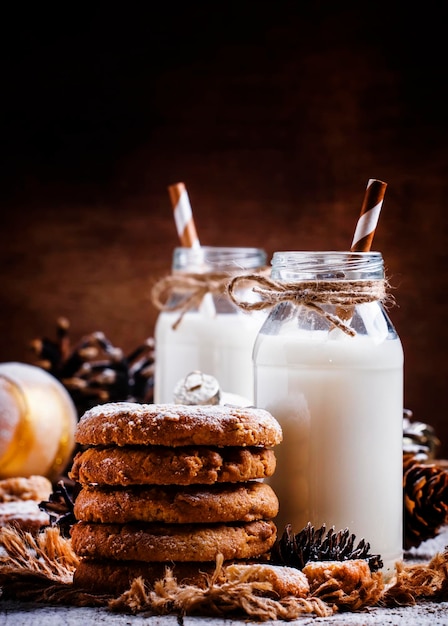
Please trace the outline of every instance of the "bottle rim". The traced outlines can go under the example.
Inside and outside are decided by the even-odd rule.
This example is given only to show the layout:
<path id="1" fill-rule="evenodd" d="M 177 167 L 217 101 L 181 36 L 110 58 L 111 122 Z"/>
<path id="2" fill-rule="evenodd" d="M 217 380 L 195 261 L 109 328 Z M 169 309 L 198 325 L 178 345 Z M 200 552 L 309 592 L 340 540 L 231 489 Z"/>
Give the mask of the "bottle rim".
<path id="1" fill-rule="evenodd" d="M 250 269 L 259 268 L 266 265 L 267 261 L 267 257 L 266 253 L 262 248 L 254 247 L 205 246 L 198 247 L 177 247 L 174 249 L 172 266 L 173 270 L 228 271 L 237 271 L 243 269 Z"/>
<path id="2" fill-rule="evenodd" d="M 312 279 L 324 279 L 328 280 L 347 279 L 380 279 L 384 277 L 384 264 L 382 254 L 377 251 L 362 252 L 340 251 L 280 251 L 274 253 L 271 261 L 273 277 L 282 279 L 286 277 L 290 279 L 297 278 L 301 280 Z"/>

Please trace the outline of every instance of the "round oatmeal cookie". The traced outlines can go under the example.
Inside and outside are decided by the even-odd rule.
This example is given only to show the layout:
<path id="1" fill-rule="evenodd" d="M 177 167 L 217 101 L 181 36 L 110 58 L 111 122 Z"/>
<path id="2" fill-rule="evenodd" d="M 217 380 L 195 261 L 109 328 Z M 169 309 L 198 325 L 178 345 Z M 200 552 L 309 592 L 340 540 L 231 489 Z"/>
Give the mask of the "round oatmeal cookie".
<path id="1" fill-rule="evenodd" d="M 227 566 L 223 573 L 226 579 L 232 582 L 240 582 L 244 583 L 253 582 L 268 582 L 272 587 L 272 593 L 277 597 L 283 598 L 288 596 L 301 597 L 308 597 L 310 590 L 310 586 L 307 578 L 302 571 L 292 567 L 274 565 L 266 563 L 244 564 L 235 562 Z"/>
<path id="2" fill-rule="evenodd" d="M 0 503 L 0 528 L 6 526 L 12 526 L 18 529 L 35 535 L 39 533 L 41 529 L 50 525 L 50 520 L 49 515 L 40 509 L 38 503 L 33 500 L 14 500 Z"/>
<path id="3" fill-rule="evenodd" d="M 95 484 L 116 486 L 141 485 L 167 485 L 212 484 L 216 482 L 232 483 L 265 478 L 271 476 L 275 472 L 276 460 L 273 449 L 250 447 L 235 447 L 217 448 L 200 446 L 171 448 L 163 446 L 124 446 L 120 447 L 98 447 L 88 448 L 75 456 L 69 476 L 84 485 Z"/>
<path id="4" fill-rule="evenodd" d="M 147 563 L 139 561 L 126 561 L 100 560 L 81 558 L 74 573 L 73 584 L 77 588 L 90 593 L 101 593 L 118 595 L 128 590 L 135 579 L 142 577 L 146 587 L 152 588 L 155 582 L 162 579 L 168 574 L 172 575 L 179 585 L 194 585 L 200 588 L 206 588 L 211 577 L 216 574 L 216 562 L 171 562 Z M 266 563 L 250 562 L 246 560 L 223 561 L 215 582 L 221 584 L 227 581 L 235 583 L 245 583 L 256 582 L 269 583 L 272 588 L 271 594 L 276 598 L 284 598 L 290 596 L 305 598 L 310 594 L 310 588 L 307 577 L 299 569 L 283 566 L 276 566 Z M 269 595 L 267 588 L 264 594 Z"/>
<path id="5" fill-rule="evenodd" d="M 24 501 L 31 500 L 39 502 L 47 499 L 52 492 L 52 485 L 49 479 L 40 475 L 32 475 L 28 477 L 13 477 L 0 480 L 0 502 Z"/>
<path id="6" fill-rule="evenodd" d="M 128 402 L 118 402 L 99 405 L 87 411 L 79 421 L 76 433 L 76 443 L 83 445 L 159 445 L 176 447 L 190 445 L 221 446 L 254 446 L 271 447 L 280 443 L 282 439 L 281 427 L 275 418 L 266 410 L 255 408 L 245 408 L 227 405 L 211 405 L 197 406 L 169 404 L 143 404 Z"/>
<path id="7" fill-rule="evenodd" d="M 216 566 L 215 562 L 156 562 L 152 563 L 137 561 L 120 561 L 103 559 L 99 560 L 82 558 L 74 572 L 73 583 L 75 587 L 91 593 L 121 594 L 130 588 L 133 580 L 140 577 L 144 580 L 145 586 L 152 587 L 156 581 L 164 578 L 168 571 L 174 576 L 179 584 L 191 584 L 205 589 L 207 581 L 215 572 Z"/>
<path id="8" fill-rule="evenodd" d="M 188 486 L 179 488 L 174 486 L 119 489 L 85 488 L 81 490 L 75 501 L 74 512 L 77 520 L 104 523 L 126 523 L 136 521 L 148 522 L 181 523 L 248 522 L 261 519 L 272 519 L 278 514 L 278 500 L 272 488 L 267 484 L 259 482 L 251 482 L 240 485 L 217 484 L 210 486 Z"/>
<path id="9" fill-rule="evenodd" d="M 260 520 L 247 523 L 219 524 L 158 524 L 140 523 L 118 524 L 103 524 L 79 521 L 71 528 L 72 548 L 78 556 L 98 559 L 133 560 L 156 562 L 173 560 L 182 562 L 189 561 L 215 561 L 218 554 L 222 554 L 224 560 L 254 558 L 261 556 L 270 550 L 276 539 L 276 525 L 271 521 Z"/>

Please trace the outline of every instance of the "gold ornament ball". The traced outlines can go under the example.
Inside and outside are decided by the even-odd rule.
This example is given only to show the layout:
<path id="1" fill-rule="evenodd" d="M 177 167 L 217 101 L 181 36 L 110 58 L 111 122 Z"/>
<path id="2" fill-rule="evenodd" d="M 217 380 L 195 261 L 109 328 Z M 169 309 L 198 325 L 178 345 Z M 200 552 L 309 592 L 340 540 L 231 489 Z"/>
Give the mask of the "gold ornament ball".
<path id="1" fill-rule="evenodd" d="M 77 423 L 77 413 L 75 405 L 64 386 L 52 375 L 37 366 L 16 362 L 0 363 L 0 479 L 21 476 L 42 475 L 54 481 L 64 472 L 74 450 L 74 436 Z"/>

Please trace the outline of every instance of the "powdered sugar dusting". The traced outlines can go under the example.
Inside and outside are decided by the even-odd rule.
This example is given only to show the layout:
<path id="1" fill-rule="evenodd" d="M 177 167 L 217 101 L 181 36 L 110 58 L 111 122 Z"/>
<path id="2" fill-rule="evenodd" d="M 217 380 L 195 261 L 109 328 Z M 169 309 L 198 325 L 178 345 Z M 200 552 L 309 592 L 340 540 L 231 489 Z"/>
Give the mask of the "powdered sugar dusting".
<path id="1" fill-rule="evenodd" d="M 49 522 L 49 518 L 47 514 L 39 509 L 38 503 L 31 500 L 21 501 L 5 502 L 0 504 L 0 525 L 4 525 L 15 520 L 26 521 L 36 520 L 44 524 Z"/>
<path id="2" fill-rule="evenodd" d="M 112 443 L 119 445 L 132 444 L 177 446 L 190 444 L 205 445 L 275 446 L 282 440 L 282 433 L 280 425 L 270 413 L 262 409 L 222 405 L 211 405 L 141 404 L 129 402 L 119 402 L 99 405 L 87 411 L 79 422 L 76 438 L 78 443 L 94 445 Z"/>

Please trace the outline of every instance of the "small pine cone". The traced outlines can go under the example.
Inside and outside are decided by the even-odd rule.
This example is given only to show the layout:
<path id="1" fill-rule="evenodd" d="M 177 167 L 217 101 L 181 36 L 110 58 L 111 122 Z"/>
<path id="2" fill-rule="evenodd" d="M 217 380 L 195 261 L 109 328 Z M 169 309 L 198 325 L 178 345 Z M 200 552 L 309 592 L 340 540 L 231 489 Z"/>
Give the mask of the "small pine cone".
<path id="1" fill-rule="evenodd" d="M 62 536 L 69 538 L 71 527 L 76 521 L 74 513 L 74 502 L 82 486 L 68 479 L 62 479 L 58 481 L 57 486 L 53 485 L 53 490 L 48 499 L 39 503 L 39 508 L 47 513 L 50 519 L 50 525 L 59 527 Z"/>
<path id="2" fill-rule="evenodd" d="M 406 550 L 419 546 L 423 541 L 436 537 L 441 526 L 448 523 L 448 471 L 432 463 L 428 463 L 412 453 L 404 453 L 403 458 L 403 524 L 403 543 Z"/>
<path id="3" fill-rule="evenodd" d="M 336 532 L 332 526 L 327 532 L 325 524 L 316 530 L 309 522 L 297 535 L 293 533 L 291 524 L 287 525 L 283 533 L 271 550 L 271 560 L 273 564 L 303 569 L 308 562 L 329 561 L 366 560 L 371 571 L 375 572 L 383 566 L 380 555 L 370 555 L 370 544 L 362 538 L 355 546 L 356 536 L 351 534 L 348 528 Z"/>

